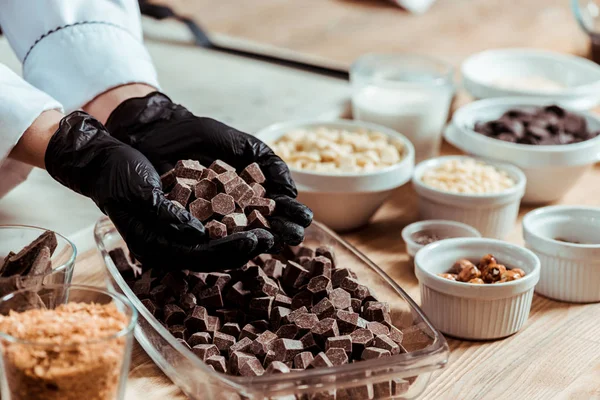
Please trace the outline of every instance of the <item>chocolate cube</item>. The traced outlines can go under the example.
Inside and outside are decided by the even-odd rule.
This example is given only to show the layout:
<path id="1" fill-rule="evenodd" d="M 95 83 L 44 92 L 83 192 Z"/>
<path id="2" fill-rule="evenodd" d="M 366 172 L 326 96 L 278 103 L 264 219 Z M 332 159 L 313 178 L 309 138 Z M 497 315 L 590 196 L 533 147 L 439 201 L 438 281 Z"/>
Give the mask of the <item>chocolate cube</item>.
<path id="1" fill-rule="evenodd" d="M 221 174 L 230 171 L 235 172 L 235 168 L 233 167 L 221 160 L 215 160 L 208 168 L 214 171 L 218 174 Z"/>
<path id="2" fill-rule="evenodd" d="M 196 218 L 202 222 L 206 221 L 213 216 L 213 208 L 211 202 L 202 198 L 199 198 L 190 203 L 189 208 L 191 214 Z"/>
<path id="3" fill-rule="evenodd" d="M 218 194 L 217 187 L 215 183 L 207 179 L 202 179 L 195 185 L 194 190 L 195 196 L 197 199 L 200 198 L 209 201 Z"/>
<path id="4" fill-rule="evenodd" d="M 220 193 L 211 199 L 212 210 L 215 215 L 223 217 L 234 212 L 235 210 L 235 203 L 232 196 L 222 193 Z"/>
<path id="5" fill-rule="evenodd" d="M 274 200 L 266 198 L 257 197 L 253 197 L 245 204 L 244 211 L 248 214 L 255 210 L 259 212 L 264 216 L 268 216 L 272 215 L 275 210 L 276 205 Z"/>
<path id="6" fill-rule="evenodd" d="M 231 234 L 244 231 L 248 224 L 248 220 L 245 214 L 241 213 L 233 213 L 227 215 L 223 217 L 222 222 L 226 225 L 228 234 Z"/>
<path id="7" fill-rule="evenodd" d="M 256 162 L 254 162 L 246 167 L 240 174 L 240 177 L 249 184 L 256 183 L 260 184 L 265 183 L 266 179 L 259 166 Z"/>
<path id="8" fill-rule="evenodd" d="M 186 178 L 190 179 L 199 180 L 201 176 L 202 172 L 205 168 L 197 161 L 193 160 L 179 160 L 176 164 L 174 170 L 175 176 L 181 178 Z"/>
<path id="9" fill-rule="evenodd" d="M 266 218 L 257 210 L 254 210 L 249 214 L 248 219 L 248 228 L 251 229 L 270 229 L 270 225 Z"/>
<path id="10" fill-rule="evenodd" d="M 210 220 L 205 226 L 205 227 L 208 231 L 210 239 L 218 239 L 223 238 L 227 236 L 227 226 L 221 222 L 214 220 Z M 210 204 L 209 202 L 209 206 L 210 208 Z M 211 211 L 212 213 L 212 208 Z"/>

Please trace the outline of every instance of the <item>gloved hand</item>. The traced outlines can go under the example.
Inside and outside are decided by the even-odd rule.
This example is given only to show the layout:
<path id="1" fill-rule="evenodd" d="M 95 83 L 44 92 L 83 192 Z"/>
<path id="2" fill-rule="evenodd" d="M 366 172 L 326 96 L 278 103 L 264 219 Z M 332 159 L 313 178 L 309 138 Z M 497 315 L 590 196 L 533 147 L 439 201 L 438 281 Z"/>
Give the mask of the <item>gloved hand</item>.
<path id="1" fill-rule="evenodd" d="M 164 197 L 159 174 L 143 154 L 109 135 L 104 126 L 98 121 L 84 112 L 73 112 L 62 119 L 58 129 L 49 142 L 45 155 L 46 168 L 52 177 L 65 186 L 92 199 L 103 212 L 110 217 L 135 257 L 145 265 L 195 270 L 199 271 L 232 268 L 240 266 L 256 255 L 265 251 L 273 245 L 273 236 L 262 229 L 239 233 L 217 240 L 209 240 L 202 223 Z"/>
<path id="2" fill-rule="evenodd" d="M 268 196 L 276 202 L 275 215 L 269 219 L 276 242 L 275 251 L 284 243 L 292 245 L 300 244 L 304 237 L 304 228 L 310 225 L 313 216 L 311 210 L 296 200 L 297 191 L 287 166 L 267 145 L 255 137 L 237 130 L 212 119 L 195 116 L 182 106 L 174 103 L 165 95 L 157 91 L 141 98 L 132 98 L 121 103 L 111 114 L 106 125 L 108 130 L 113 136 L 143 153 L 161 174 L 171 169 L 178 160 L 194 159 L 207 166 L 217 159 L 221 159 L 239 171 L 254 162 L 258 163 L 266 177 L 265 188 Z"/>

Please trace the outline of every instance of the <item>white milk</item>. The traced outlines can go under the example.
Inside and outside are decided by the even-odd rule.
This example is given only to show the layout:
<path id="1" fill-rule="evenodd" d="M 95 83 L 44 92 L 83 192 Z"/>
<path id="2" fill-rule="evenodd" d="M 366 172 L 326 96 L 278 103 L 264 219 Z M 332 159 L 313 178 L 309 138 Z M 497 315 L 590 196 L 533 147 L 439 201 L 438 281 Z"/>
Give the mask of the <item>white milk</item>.
<path id="1" fill-rule="evenodd" d="M 353 95 L 352 101 L 354 118 L 386 126 L 406 136 L 414 145 L 416 152 L 416 161 L 422 160 L 436 156 L 439 151 L 442 130 L 447 120 L 452 96 L 452 88 L 448 86 L 432 86 L 409 83 L 410 84 L 394 87 L 384 87 L 372 85 L 358 89 Z"/>

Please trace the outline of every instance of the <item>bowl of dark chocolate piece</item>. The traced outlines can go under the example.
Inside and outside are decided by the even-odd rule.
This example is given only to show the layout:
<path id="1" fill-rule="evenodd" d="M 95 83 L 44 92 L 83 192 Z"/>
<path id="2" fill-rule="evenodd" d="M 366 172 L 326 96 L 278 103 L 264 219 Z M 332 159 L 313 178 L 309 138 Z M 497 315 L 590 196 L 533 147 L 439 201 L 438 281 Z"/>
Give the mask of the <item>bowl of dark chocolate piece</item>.
<path id="1" fill-rule="evenodd" d="M 173 265 L 161 270 L 143 267 L 141 275 L 122 274 L 119 270 L 127 270 L 127 263 L 119 268 L 120 253 L 127 254 L 123 241 L 109 220 L 104 218 L 96 224 L 95 238 L 107 266 L 110 287 L 125 294 L 140 312 L 136 338 L 159 367 L 192 399 L 290 398 L 337 399 L 368 399 L 415 398 L 424 390 L 432 370 L 445 366 L 448 356 L 446 340 L 428 321 L 414 302 L 396 283 L 365 257 L 317 221 L 306 229 L 304 245 L 286 248 L 277 255 L 261 254 L 242 268 L 217 272 L 200 272 L 182 271 Z"/>
<path id="2" fill-rule="evenodd" d="M 70 284 L 77 252 L 74 244 L 66 238 L 52 231 L 37 227 L 14 225 L 0 225 L 0 297 L 17 290 L 49 284 Z"/>
<path id="3" fill-rule="evenodd" d="M 479 157 L 511 163 L 523 170 L 527 179 L 527 186 L 523 202 L 528 203 L 545 203 L 557 200 L 576 184 L 580 177 L 600 159 L 600 118 L 592 113 L 580 111 L 575 112 L 553 104 L 547 104 L 543 100 L 532 98 L 498 98 L 477 101 L 461 107 L 454 115 L 444 134 L 446 139 L 453 145 L 466 152 Z"/>

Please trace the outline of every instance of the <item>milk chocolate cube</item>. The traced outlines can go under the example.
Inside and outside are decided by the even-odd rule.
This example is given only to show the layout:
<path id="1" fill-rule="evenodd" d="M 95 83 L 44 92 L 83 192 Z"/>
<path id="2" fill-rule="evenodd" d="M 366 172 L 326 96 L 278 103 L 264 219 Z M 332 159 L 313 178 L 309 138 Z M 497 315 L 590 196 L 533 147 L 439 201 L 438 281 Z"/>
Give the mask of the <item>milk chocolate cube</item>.
<path id="1" fill-rule="evenodd" d="M 299 340 L 287 339 L 283 339 L 279 338 L 274 340 L 271 345 L 271 348 L 275 353 L 278 361 L 287 362 L 293 361 L 295 356 L 305 350 L 303 343 Z"/>
<path id="2" fill-rule="evenodd" d="M 304 351 L 304 352 L 297 354 L 294 358 L 294 368 L 299 369 L 307 369 L 310 364 L 313 361 L 314 357 L 312 353 L 308 351 Z"/>
<path id="3" fill-rule="evenodd" d="M 175 338 L 185 340 L 186 334 L 187 334 L 185 326 L 181 325 L 173 325 L 168 327 L 169 332 L 170 332 Z"/>
<path id="4" fill-rule="evenodd" d="M 288 261 L 282 275 L 282 281 L 288 286 L 295 288 L 299 288 L 304 282 L 309 273 L 305 268 L 298 264 L 292 261 Z"/>
<path id="5" fill-rule="evenodd" d="M 292 299 L 292 303 L 291 306 L 293 310 L 304 307 L 310 308 L 313 304 L 313 297 L 312 293 L 306 290 L 301 290 L 303 291 L 299 291 Z"/>
<path id="6" fill-rule="evenodd" d="M 276 334 L 279 338 L 286 339 L 295 339 L 299 334 L 300 330 L 297 325 L 293 324 L 287 324 L 279 327 L 277 331 L 276 330 Z"/>
<path id="7" fill-rule="evenodd" d="M 316 276 L 311 278 L 307 286 L 307 290 L 313 294 L 313 299 L 316 301 L 321 299 L 327 296 L 333 289 L 331 284 L 331 280 L 325 276 Z"/>
<path id="8" fill-rule="evenodd" d="M 187 312 L 187 311 L 191 311 L 197 304 L 197 300 L 194 294 L 192 293 L 184 293 L 180 298 L 179 304 L 182 309 Z"/>
<path id="9" fill-rule="evenodd" d="M 270 229 L 270 225 L 266 218 L 257 210 L 253 210 L 248 217 L 248 228 L 251 229 Z"/>
<path id="10" fill-rule="evenodd" d="M 204 179 L 211 180 L 211 181 L 218 176 L 218 173 L 211 169 L 207 168 L 202 171 L 200 179 Z"/>
<path id="11" fill-rule="evenodd" d="M 229 362 L 228 370 L 233 374 L 239 374 L 241 369 L 245 364 L 251 360 L 256 359 L 254 355 L 239 351 L 232 352 L 230 357 Z"/>
<path id="12" fill-rule="evenodd" d="M 218 286 L 214 286 L 203 290 L 199 293 L 198 301 L 202 306 L 212 308 L 220 308 L 224 305 L 222 297 L 221 290 Z"/>
<path id="13" fill-rule="evenodd" d="M 261 332 L 253 325 L 249 323 L 244 326 L 240 335 L 240 340 L 246 337 L 252 340 L 255 340 Z"/>
<path id="14" fill-rule="evenodd" d="M 366 329 L 372 331 L 375 336 L 380 335 L 389 335 L 390 331 L 388 327 L 381 323 L 375 321 L 371 321 L 366 323 Z"/>
<path id="15" fill-rule="evenodd" d="M 339 348 L 344 350 L 349 356 L 352 352 L 352 338 L 348 335 L 342 335 L 340 336 L 331 337 L 327 338 L 325 345 L 325 350 L 328 350 L 332 348 Z"/>
<path id="16" fill-rule="evenodd" d="M 215 160 L 208 168 L 214 171 L 218 174 L 220 174 L 231 171 L 235 173 L 235 168 L 233 167 L 221 160 Z"/>
<path id="17" fill-rule="evenodd" d="M 167 192 L 171 190 L 171 189 L 175 184 L 175 178 L 176 178 L 174 169 L 171 169 L 165 173 L 160 176 L 163 191 Z"/>
<path id="18" fill-rule="evenodd" d="M 256 162 L 254 162 L 246 167 L 240 174 L 240 177 L 249 184 L 254 183 L 263 184 L 266 180 L 266 179 L 259 166 Z"/>
<path id="19" fill-rule="evenodd" d="M 292 299 L 284 294 L 278 293 L 274 298 L 273 306 L 276 307 L 280 306 L 292 309 L 291 308 Z"/>
<path id="20" fill-rule="evenodd" d="M 251 183 L 250 186 L 253 192 L 253 197 L 259 198 L 263 198 L 266 194 L 266 190 L 261 184 L 257 183 Z"/>
<path id="21" fill-rule="evenodd" d="M 211 344 L 212 340 L 211 339 L 211 335 L 207 332 L 196 332 L 189 336 L 188 341 L 187 341 L 190 346 L 193 347 L 200 344 Z"/>
<path id="22" fill-rule="evenodd" d="M 259 212 L 264 216 L 268 216 L 272 215 L 275 210 L 275 201 L 271 199 L 265 198 L 254 197 L 249 200 L 245 205 L 244 210 L 246 213 L 250 213 L 255 210 Z"/>
<path id="23" fill-rule="evenodd" d="M 211 239 L 218 239 L 223 238 L 227 236 L 227 226 L 221 222 L 214 220 L 210 220 L 205 226 L 208 232 Z M 209 209 L 211 206 L 209 202 Z M 210 209 L 210 210 L 212 214 L 212 209 Z"/>
<path id="24" fill-rule="evenodd" d="M 265 372 L 267 374 L 271 374 L 286 373 L 290 372 L 290 370 L 288 366 L 282 362 L 280 361 L 272 361 L 268 367 Z"/>
<path id="25" fill-rule="evenodd" d="M 334 306 L 331 301 L 327 298 L 323 298 L 323 299 L 311 308 L 311 312 L 316 314 L 319 319 L 329 318 L 334 316 L 336 310 Z"/>
<path id="26" fill-rule="evenodd" d="M 274 279 L 280 279 L 283 273 L 284 264 L 280 261 L 276 259 L 271 259 L 266 261 L 263 267 L 263 270 L 267 276 Z M 291 305 L 291 298 L 290 303 Z"/>
<path id="27" fill-rule="evenodd" d="M 187 206 L 189 200 L 192 192 L 192 189 L 190 185 L 191 181 L 187 181 L 182 178 L 176 178 L 175 185 L 171 191 L 168 195 L 169 200 L 177 201 L 184 206 Z"/>
<path id="28" fill-rule="evenodd" d="M 374 337 L 373 333 L 366 329 L 362 328 L 356 330 L 350 334 L 352 341 L 352 350 L 354 358 L 358 358 L 362 356 L 363 351 L 373 343 Z"/>
<path id="29" fill-rule="evenodd" d="M 212 210 L 214 214 L 218 215 L 223 217 L 234 212 L 235 210 L 235 202 L 231 196 L 224 193 L 220 193 L 211 199 Z"/>
<path id="30" fill-rule="evenodd" d="M 214 332 L 213 339 L 213 344 L 217 346 L 217 347 L 222 353 L 226 354 L 231 346 L 236 343 L 236 338 L 233 336 L 222 332 L 216 331 L 218 332 Z"/>
<path id="31" fill-rule="evenodd" d="M 324 352 L 321 352 L 314 357 L 313 361 L 309 364 L 308 368 L 332 367 L 334 365 L 333 364 L 329 359 Z"/>
<path id="32" fill-rule="evenodd" d="M 207 179 L 201 179 L 194 187 L 194 193 L 196 198 L 201 198 L 205 200 L 209 201 L 218 194 L 217 187 L 215 183 Z"/>
<path id="33" fill-rule="evenodd" d="M 248 337 L 244 337 L 232 345 L 229 349 L 228 354 L 231 359 L 232 353 L 233 353 L 237 351 L 247 353 L 251 352 L 250 351 L 250 346 L 252 345 L 253 341 L 253 340 Z"/>
<path id="34" fill-rule="evenodd" d="M 269 318 L 272 306 L 273 298 L 272 296 L 266 296 L 262 297 L 258 297 L 250 299 L 249 307 L 249 311 L 253 314 L 258 316 L 262 318 Z"/>
<path id="35" fill-rule="evenodd" d="M 174 325 L 178 325 L 183 324 L 186 314 L 180 307 L 174 304 L 166 304 L 163 309 L 164 321 L 168 326 Z"/>
<path id="36" fill-rule="evenodd" d="M 239 373 L 242 376 L 259 376 L 263 375 L 265 371 L 260 362 L 255 356 L 254 358 L 249 360 L 240 368 Z"/>
<path id="37" fill-rule="evenodd" d="M 226 364 L 226 360 L 224 356 L 218 355 L 220 356 L 212 356 L 206 359 L 205 362 L 208 365 L 212 366 L 214 370 L 218 372 L 225 373 L 227 372 Z"/>
<path id="38" fill-rule="evenodd" d="M 332 277 L 332 284 L 334 288 L 339 288 L 342 282 L 345 278 L 356 278 L 356 274 L 355 276 L 352 271 L 346 268 L 342 269 L 339 269 L 334 271 Z"/>
<path id="39" fill-rule="evenodd" d="M 365 304 L 365 309 L 363 312 L 362 317 L 369 321 L 386 322 L 390 322 L 391 320 L 389 313 L 389 306 L 387 303 L 379 302 L 370 302 L 367 304 Z"/>
<path id="40" fill-rule="evenodd" d="M 338 366 L 341 365 L 346 364 L 350 361 L 349 360 L 347 353 L 341 348 L 329 348 L 325 353 L 325 354 L 334 366 Z"/>
<path id="41" fill-rule="evenodd" d="M 213 216 L 213 208 L 211 202 L 201 198 L 199 198 L 190 203 L 189 208 L 191 214 L 196 218 L 202 222 L 206 221 Z"/>
<path id="42" fill-rule="evenodd" d="M 351 307 L 351 296 L 348 292 L 341 288 L 333 289 L 329 295 L 329 298 L 334 307 L 339 310 L 346 310 Z"/>
<path id="43" fill-rule="evenodd" d="M 364 360 L 374 359 L 378 358 L 387 357 L 391 355 L 391 353 L 387 350 L 375 347 L 368 347 L 363 350 L 363 351 L 361 355 L 361 359 Z"/>
<path id="44" fill-rule="evenodd" d="M 301 334 L 305 333 L 312 330 L 315 326 L 315 325 L 319 323 L 319 319 L 316 314 L 310 313 L 303 313 L 294 318 L 292 323 L 297 326 Z"/>
<path id="45" fill-rule="evenodd" d="M 337 268 L 337 262 L 335 252 L 332 246 L 326 245 L 325 245 L 318 247 L 315 251 L 315 255 L 318 256 L 322 256 L 327 258 L 331 261 L 332 267 L 333 269 Z"/>
<path id="46" fill-rule="evenodd" d="M 216 356 L 220 355 L 219 349 L 213 344 L 201 344 L 192 347 L 192 352 L 197 356 L 203 361 L 206 361 L 209 357 Z"/>
<path id="47" fill-rule="evenodd" d="M 241 333 L 241 329 L 238 323 L 228 322 L 222 326 L 220 331 L 225 334 L 233 336 L 234 338 L 238 338 L 239 337 Z"/>
<path id="48" fill-rule="evenodd" d="M 373 346 L 382 349 L 389 351 L 391 355 L 400 354 L 400 349 L 399 345 L 386 335 L 380 334 L 375 337 L 373 344 Z"/>
<path id="49" fill-rule="evenodd" d="M 174 170 L 175 176 L 181 178 L 185 178 L 199 180 L 201 176 L 202 172 L 205 168 L 196 160 L 179 160 L 176 164 Z"/>
<path id="50" fill-rule="evenodd" d="M 272 332 L 267 330 L 259 335 L 257 337 L 253 342 L 249 349 L 255 355 L 260 357 L 265 356 L 267 352 L 270 348 L 271 342 L 278 339 L 277 335 Z"/>

